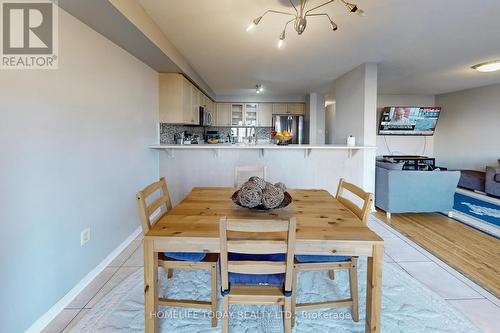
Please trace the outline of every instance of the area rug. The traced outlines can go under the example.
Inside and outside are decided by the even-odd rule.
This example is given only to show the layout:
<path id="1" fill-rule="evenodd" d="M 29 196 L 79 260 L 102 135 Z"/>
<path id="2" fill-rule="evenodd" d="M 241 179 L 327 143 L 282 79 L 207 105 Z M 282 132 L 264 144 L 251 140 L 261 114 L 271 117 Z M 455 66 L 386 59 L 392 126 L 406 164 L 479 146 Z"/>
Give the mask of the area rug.
<path id="1" fill-rule="evenodd" d="M 414 279 L 393 263 L 384 263 L 383 272 L 383 279 L 381 331 L 385 333 L 402 332 L 408 333 L 433 332 L 473 333 L 481 331 L 443 299 Z M 72 332 L 144 332 L 143 304 L 143 270 L 139 269 L 130 276 L 101 300 L 93 309 L 88 312 L 72 330 Z M 359 284 L 360 320 L 357 324 L 351 320 L 350 308 L 344 308 L 298 312 L 294 332 L 364 332 L 366 276 L 366 258 L 359 258 Z M 231 305 L 230 332 L 283 332 L 280 307 L 276 306 Z M 298 303 L 349 297 L 347 271 L 338 270 L 333 281 L 327 278 L 327 272 L 304 272 L 299 274 L 298 295 Z M 174 272 L 174 278 L 166 280 L 162 270 L 159 279 L 161 294 L 173 298 L 192 298 L 209 300 L 210 275 L 206 271 L 180 270 Z M 220 319 L 218 328 L 211 328 L 208 311 L 180 308 L 160 307 L 160 332 L 219 332 L 221 325 Z"/>

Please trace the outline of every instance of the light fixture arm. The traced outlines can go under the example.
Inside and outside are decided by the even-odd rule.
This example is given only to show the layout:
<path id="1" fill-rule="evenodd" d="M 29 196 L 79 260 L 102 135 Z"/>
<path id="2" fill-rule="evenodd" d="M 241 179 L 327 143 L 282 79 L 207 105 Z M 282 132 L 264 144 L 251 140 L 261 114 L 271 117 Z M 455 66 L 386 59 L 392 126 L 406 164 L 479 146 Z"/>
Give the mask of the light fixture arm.
<path id="1" fill-rule="evenodd" d="M 289 0 L 290 3 L 293 7 L 297 15 L 299 15 L 299 13 L 297 9 L 292 0 Z"/>
<path id="2" fill-rule="evenodd" d="M 331 16 L 330 18 L 329 14 L 325 13 L 314 13 L 312 14 L 307 14 L 306 17 L 315 16 L 327 16 L 330 21 L 332 21 Z"/>
<path id="3" fill-rule="evenodd" d="M 337 26 L 329 15 L 330 14 L 324 13 L 315 13 L 311 14 L 307 14 L 304 16 L 308 17 L 315 16 L 326 16 L 328 18 L 333 30 L 335 31 L 339 28 Z"/>
<path id="4" fill-rule="evenodd" d="M 295 17 L 296 15 L 292 13 L 283 12 L 281 11 L 272 10 L 268 10 L 264 12 L 260 17 L 261 18 L 263 18 L 266 14 L 271 13 L 286 15 L 293 16 Z"/>
<path id="5" fill-rule="evenodd" d="M 296 18 L 292 19 L 288 21 L 285 23 L 283 31 L 286 31 L 288 24 L 296 20 L 294 19 Z"/>
<path id="6" fill-rule="evenodd" d="M 319 8 L 329 4 L 335 1 L 336 0 L 332 0 L 328 1 L 322 4 L 317 6 L 310 9 L 305 12 L 306 16 L 307 16 L 309 12 L 313 11 Z"/>

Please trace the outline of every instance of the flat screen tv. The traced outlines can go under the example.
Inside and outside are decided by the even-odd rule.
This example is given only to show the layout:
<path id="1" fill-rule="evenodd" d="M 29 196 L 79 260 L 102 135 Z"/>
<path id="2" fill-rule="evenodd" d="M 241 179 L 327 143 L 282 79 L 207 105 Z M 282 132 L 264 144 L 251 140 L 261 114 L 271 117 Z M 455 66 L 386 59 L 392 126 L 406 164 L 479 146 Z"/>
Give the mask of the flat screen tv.
<path id="1" fill-rule="evenodd" d="M 439 116 L 441 111 L 441 107 L 385 107 L 381 116 L 378 134 L 383 135 L 433 136 Z"/>

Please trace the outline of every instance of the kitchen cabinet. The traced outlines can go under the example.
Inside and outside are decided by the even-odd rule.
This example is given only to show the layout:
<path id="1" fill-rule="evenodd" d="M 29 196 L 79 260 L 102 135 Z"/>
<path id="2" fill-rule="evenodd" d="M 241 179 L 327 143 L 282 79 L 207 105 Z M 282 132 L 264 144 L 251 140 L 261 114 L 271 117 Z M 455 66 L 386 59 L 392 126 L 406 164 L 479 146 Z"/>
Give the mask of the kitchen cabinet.
<path id="1" fill-rule="evenodd" d="M 289 103 L 291 104 L 287 104 L 287 113 L 292 114 L 298 115 L 306 113 L 305 112 L 305 104 L 301 103 Z"/>
<path id="2" fill-rule="evenodd" d="M 258 124 L 258 104 L 252 103 L 246 103 L 244 107 L 245 107 L 244 112 L 244 125 L 249 126 L 257 126 Z"/>
<path id="3" fill-rule="evenodd" d="M 259 119 L 258 104 L 256 103 L 232 103 L 230 109 L 231 107 L 231 126 L 258 126 L 258 117 Z"/>
<path id="4" fill-rule="evenodd" d="M 260 103 L 258 107 L 259 107 L 258 112 L 259 113 L 258 120 L 258 126 L 265 127 L 272 127 L 273 103 Z"/>
<path id="5" fill-rule="evenodd" d="M 301 103 L 215 103 L 206 95 L 181 74 L 173 73 L 161 73 L 159 85 L 159 116 L 161 123 L 182 124 L 196 125 L 200 123 L 199 114 L 199 107 L 204 106 L 206 110 L 211 111 L 215 120 L 213 125 L 220 126 L 253 126 L 272 127 L 272 114 L 304 114 L 305 110 L 305 104 Z"/>
<path id="6" fill-rule="evenodd" d="M 215 113 L 216 109 L 215 107 L 215 103 L 206 95 L 202 93 L 201 92 L 201 97 L 200 106 L 203 106 L 206 110 L 211 111 Z"/>
<path id="7" fill-rule="evenodd" d="M 231 104 L 231 125 L 234 126 L 243 126 L 244 124 L 244 104 Z"/>
<path id="8" fill-rule="evenodd" d="M 200 94 L 200 98 L 199 105 L 205 108 L 207 107 L 207 98 L 205 94 L 201 93 Z"/>
<path id="9" fill-rule="evenodd" d="M 273 112 L 271 113 L 276 114 L 286 114 L 287 112 L 287 104 L 283 103 L 274 103 L 272 104 Z"/>
<path id="10" fill-rule="evenodd" d="M 195 124 L 199 123 L 199 112 L 201 92 L 193 85 L 191 87 L 191 123 Z"/>
<path id="11" fill-rule="evenodd" d="M 212 112 L 215 116 L 216 112 L 216 103 L 209 99 L 208 106 L 208 110 Z"/>
<path id="12" fill-rule="evenodd" d="M 305 112 L 305 104 L 303 103 L 273 103 L 273 114 L 304 114 Z"/>
<path id="13" fill-rule="evenodd" d="M 215 122 L 217 126 L 231 126 L 231 104 L 229 103 L 216 103 L 216 122 Z"/>
<path id="14" fill-rule="evenodd" d="M 195 124 L 199 123 L 199 116 L 200 96 L 201 92 L 188 80 L 183 75 L 175 73 L 160 73 L 159 92 L 159 117 L 161 123 L 186 124 Z"/>

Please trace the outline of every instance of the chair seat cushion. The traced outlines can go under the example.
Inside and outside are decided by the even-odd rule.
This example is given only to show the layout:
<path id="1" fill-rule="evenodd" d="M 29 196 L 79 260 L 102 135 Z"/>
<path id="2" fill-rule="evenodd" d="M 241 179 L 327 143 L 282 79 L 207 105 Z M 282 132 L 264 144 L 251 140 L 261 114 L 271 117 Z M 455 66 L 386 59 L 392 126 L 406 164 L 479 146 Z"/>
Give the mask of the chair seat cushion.
<path id="1" fill-rule="evenodd" d="M 314 255 L 297 255 L 295 257 L 297 261 L 302 263 L 327 262 L 342 262 L 351 260 L 351 256 L 336 256 Z"/>
<path id="2" fill-rule="evenodd" d="M 229 281 L 231 284 L 256 285 L 269 285 L 273 286 L 282 287 L 284 283 L 285 274 L 249 274 L 229 273 Z"/>
<path id="3" fill-rule="evenodd" d="M 229 282 L 232 284 L 259 285 L 269 285 L 281 287 L 284 284 L 285 274 L 249 274 L 229 273 Z M 229 253 L 228 256 L 228 260 L 233 261 L 265 261 L 282 262 L 287 260 L 285 254 L 251 254 Z"/>
<path id="4" fill-rule="evenodd" d="M 192 262 L 199 262 L 203 260 L 206 256 L 208 254 L 201 252 L 203 253 L 197 253 L 177 252 L 165 252 L 164 255 L 168 257 L 176 260 Z"/>

